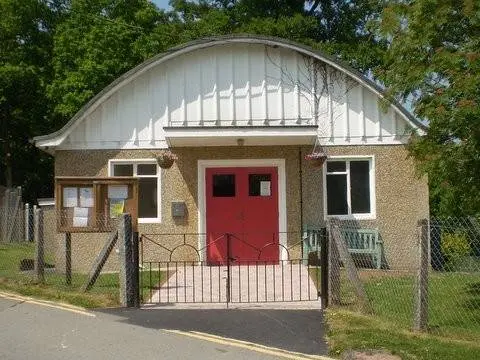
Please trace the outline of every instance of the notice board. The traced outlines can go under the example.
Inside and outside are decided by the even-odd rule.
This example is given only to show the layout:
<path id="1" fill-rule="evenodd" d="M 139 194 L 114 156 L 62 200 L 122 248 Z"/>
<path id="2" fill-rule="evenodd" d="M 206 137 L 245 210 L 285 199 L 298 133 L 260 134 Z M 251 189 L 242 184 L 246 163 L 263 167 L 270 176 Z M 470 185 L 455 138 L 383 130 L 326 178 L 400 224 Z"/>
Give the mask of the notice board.
<path id="1" fill-rule="evenodd" d="M 118 217 L 124 213 L 129 213 L 132 218 L 133 231 L 137 231 L 138 209 L 138 179 L 130 177 L 55 177 L 55 193 L 57 217 L 57 231 L 62 232 L 110 232 L 115 228 Z"/>

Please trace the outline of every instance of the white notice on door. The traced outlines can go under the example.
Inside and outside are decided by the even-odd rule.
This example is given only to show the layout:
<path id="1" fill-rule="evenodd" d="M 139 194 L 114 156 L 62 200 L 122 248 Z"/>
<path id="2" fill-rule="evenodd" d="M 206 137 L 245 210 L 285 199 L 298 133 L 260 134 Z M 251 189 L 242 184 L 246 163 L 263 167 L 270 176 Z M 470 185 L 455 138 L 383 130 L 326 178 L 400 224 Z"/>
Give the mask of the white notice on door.
<path id="1" fill-rule="evenodd" d="M 260 196 L 270 196 L 271 194 L 271 182 L 269 181 L 260 181 Z"/>

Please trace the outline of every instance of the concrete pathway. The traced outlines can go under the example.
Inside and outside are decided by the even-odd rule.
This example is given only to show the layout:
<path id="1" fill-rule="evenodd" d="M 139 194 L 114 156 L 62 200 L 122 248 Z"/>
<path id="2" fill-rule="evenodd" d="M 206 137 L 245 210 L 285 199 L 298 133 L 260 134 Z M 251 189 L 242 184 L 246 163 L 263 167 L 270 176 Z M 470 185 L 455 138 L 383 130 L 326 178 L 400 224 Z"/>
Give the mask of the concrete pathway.
<path id="1" fill-rule="evenodd" d="M 230 277 L 231 281 L 230 302 L 234 304 L 291 302 L 295 303 L 312 302 L 313 307 L 318 308 L 318 289 L 310 277 L 307 266 L 300 263 L 289 263 L 282 265 L 265 264 L 253 265 L 234 265 L 230 267 Z M 220 303 L 225 304 L 227 300 L 227 286 L 228 270 L 226 266 L 195 266 L 171 263 L 174 265 L 168 267 L 169 279 L 160 286 L 158 290 L 153 293 L 148 303 L 189 303 Z"/>

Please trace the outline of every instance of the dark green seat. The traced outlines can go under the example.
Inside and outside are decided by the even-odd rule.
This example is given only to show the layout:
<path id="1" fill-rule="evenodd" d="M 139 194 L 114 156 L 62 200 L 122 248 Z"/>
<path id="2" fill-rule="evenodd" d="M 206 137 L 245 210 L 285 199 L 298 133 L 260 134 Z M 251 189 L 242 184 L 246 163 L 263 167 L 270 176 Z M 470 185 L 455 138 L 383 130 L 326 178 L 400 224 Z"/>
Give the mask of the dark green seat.
<path id="1" fill-rule="evenodd" d="M 369 255 L 377 269 L 380 269 L 382 265 L 382 260 L 383 244 L 379 237 L 378 229 L 372 229 L 360 228 L 356 229 L 352 228 L 341 228 L 340 231 L 347 245 L 348 251 L 352 254 L 356 254 Z M 326 228 L 317 226 L 305 226 L 304 229 L 302 238 L 303 248 L 303 257 L 306 261 L 308 258 L 308 254 L 312 252 L 316 252 L 319 259 L 320 257 L 321 240 L 326 236 Z"/>
<path id="2" fill-rule="evenodd" d="M 302 237 L 303 257 L 306 262 L 308 259 L 308 254 L 312 252 L 316 252 L 318 260 L 320 257 L 321 242 L 326 236 L 326 228 L 319 226 L 305 226 Z"/>
<path id="3" fill-rule="evenodd" d="M 349 229 L 341 228 L 340 231 L 347 245 L 348 251 L 353 254 L 361 254 L 370 255 L 377 269 L 380 269 L 382 264 L 382 252 L 383 244 L 379 237 L 378 229 Z"/>

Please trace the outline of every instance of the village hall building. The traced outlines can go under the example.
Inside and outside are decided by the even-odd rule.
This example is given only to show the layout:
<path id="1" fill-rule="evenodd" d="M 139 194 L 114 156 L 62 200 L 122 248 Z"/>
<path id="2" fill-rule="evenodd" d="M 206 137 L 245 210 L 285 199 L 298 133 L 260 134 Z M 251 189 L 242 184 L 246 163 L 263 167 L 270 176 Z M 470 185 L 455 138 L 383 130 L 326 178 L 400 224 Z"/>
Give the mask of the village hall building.
<path id="1" fill-rule="evenodd" d="M 94 97 L 60 130 L 34 139 L 35 145 L 55 156 L 55 176 L 102 177 L 128 176 L 138 178 L 138 232 L 153 234 L 198 234 L 188 237 L 190 245 L 198 249 L 206 249 L 210 234 L 231 233 L 252 234 L 248 239 L 257 249 L 274 239 L 280 244 L 268 254 L 271 261 L 285 259 L 289 254 L 285 249 L 301 239 L 300 235 L 305 227 L 323 227 L 330 216 L 355 221 L 359 227 L 376 228 L 383 243 L 383 268 L 395 268 L 400 252 L 405 259 L 416 240 L 417 222 L 429 215 L 427 179 L 416 174 L 413 160 L 408 154 L 406 147 L 412 133 L 424 134 L 426 128 L 398 104 L 382 105 L 382 90 L 373 82 L 351 68 L 316 50 L 284 39 L 250 35 L 230 36 L 198 40 L 172 49 L 148 60 L 121 76 Z M 91 234 L 72 234 L 73 268 L 88 270 L 103 242 Z M 172 166 L 166 169 L 160 167 L 157 158 L 167 148 L 177 157 Z M 326 152 L 327 160 L 320 166 L 314 166 L 308 155 Z M 199 253 L 203 260 L 217 260 L 223 255 L 207 251 Z M 237 260 L 248 259 L 249 251 L 239 249 L 235 255 Z M 159 241 L 168 246 L 174 237 L 163 236 Z M 273 234 L 267 237 L 256 235 L 261 233 Z"/>

